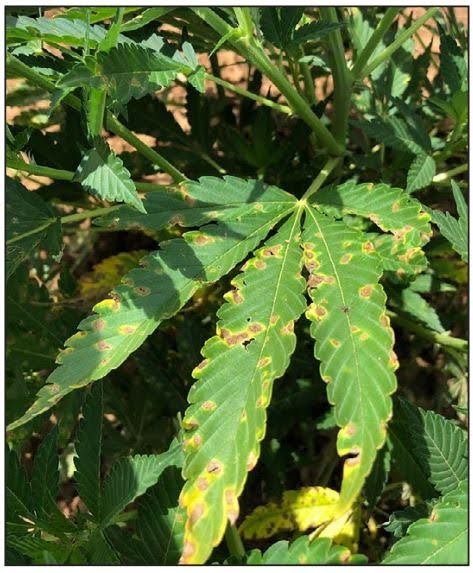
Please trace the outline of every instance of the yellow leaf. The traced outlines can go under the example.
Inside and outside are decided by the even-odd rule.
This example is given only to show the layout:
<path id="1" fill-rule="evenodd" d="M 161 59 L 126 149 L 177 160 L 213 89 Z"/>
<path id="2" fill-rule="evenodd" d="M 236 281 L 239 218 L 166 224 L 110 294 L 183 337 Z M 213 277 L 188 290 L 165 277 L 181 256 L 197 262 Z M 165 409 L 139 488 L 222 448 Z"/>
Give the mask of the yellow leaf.
<path id="1" fill-rule="evenodd" d="M 360 504 L 335 519 L 335 511 L 339 496 L 338 492 L 329 488 L 317 486 L 285 491 L 281 502 L 258 507 L 249 515 L 245 519 L 238 530 L 245 539 L 266 539 L 284 531 L 304 531 L 315 528 L 312 537 L 329 537 L 336 543 L 342 544 L 349 548 L 355 548 L 359 534 L 361 515 Z"/>
<path id="2" fill-rule="evenodd" d="M 89 300 L 99 299 L 104 297 L 107 293 L 120 283 L 121 278 L 130 270 L 138 266 L 139 260 L 148 253 L 144 250 L 138 250 L 118 254 L 104 259 L 99 263 L 95 265 L 92 271 L 81 276 L 79 280 L 80 294 L 82 298 Z"/>

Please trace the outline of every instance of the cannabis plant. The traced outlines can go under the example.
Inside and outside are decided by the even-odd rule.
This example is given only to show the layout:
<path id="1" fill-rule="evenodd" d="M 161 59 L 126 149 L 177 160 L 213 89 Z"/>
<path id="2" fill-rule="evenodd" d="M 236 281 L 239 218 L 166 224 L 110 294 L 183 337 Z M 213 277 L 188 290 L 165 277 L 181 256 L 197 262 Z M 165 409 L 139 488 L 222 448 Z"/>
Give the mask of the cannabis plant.
<path id="1" fill-rule="evenodd" d="M 140 564 L 467 563 L 467 492 L 464 309 L 467 210 L 465 196 L 467 101 L 466 36 L 453 10 L 430 8 L 415 16 L 400 8 L 80 8 L 38 15 L 35 10 L 9 9 L 6 28 L 8 78 L 23 78 L 7 96 L 7 104 L 23 106 L 47 99 L 49 107 L 41 113 L 35 105 L 7 124 L 7 431 L 7 558 L 9 563 Z M 246 88 L 224 78 L 221 56 L 230 53 L 249 72 Z M 408 370 L 432 362 L 428 387 L 417 389 Z M 426 31 L 440 40 L 440 57 L 418 35 Z M 455 199 L 458 218 L 443 212 Z M 188 125 L 177 121 L 184 104 Z"/>

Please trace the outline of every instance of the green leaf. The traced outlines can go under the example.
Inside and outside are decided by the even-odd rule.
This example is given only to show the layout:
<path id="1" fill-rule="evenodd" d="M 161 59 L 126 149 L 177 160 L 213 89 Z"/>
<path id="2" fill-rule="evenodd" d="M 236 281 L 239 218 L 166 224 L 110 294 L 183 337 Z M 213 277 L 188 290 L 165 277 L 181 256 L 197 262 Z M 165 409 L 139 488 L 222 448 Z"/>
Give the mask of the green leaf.
<path id="1" fill-rule="evenodd" d="M 334 23 L 324 22 L 319 22 L 313 21 L 302 26 L 294 31 L 292 40 L 289 45 L 290 48 L 294 48 L 307 42 L 317 40 L 335 30 L 337 30 L 343 27 L 345 23 L 339 22 Z"/>
<path id="2" fill-rule="evenodd" d="M 418 155 L 411 164 L 407 176 L 407 184 L 406 191 L 410 193 L 426 187 L 431 183 L 436 172 L 436 165 L 434 159 L 428 155 L 423 153 Z"/>
<path id="3" fill-rule="evenodd" d="M 32 491 L 24 469 L 20 464 L 16 453 L 12 450 L 7 450 L 6 455 L 6 531 L 7 535 L 16 533 L 21 535 L 26 534 L 31 525 L 23 520 L 22 516 L 32 520 L 34 519 L 32 511 L 33 511 Z"/>
<path id="4" fill-rule="evenodd" d="M 176 565 L 182 552 L 184 532 L 185 514 L 184 510 L 179 507 L 178 500 L 183 483 L 178 467 L 170 466 L 162 473 L 157 484 L 150 489 L 140 500 L 138 506 L 138 516 L 136 522 L 138 541 L 140 547 L 139 551 L 142 558 L 142 563 L 146 565 Z"/>
<path id="5" fill-rule="evenodd" d="M 441 233 L 451 244 L 454 249 L 461 257 L 466 262 L 468 262 L 468 214 L 466 202 L 460 189 L 456 183 L 452 180 L 452 188 L 459 218 L 455 219 L 449 212 L 445 213 L 435 210 L 427 209 L 433 222 L 437 225 Z"/>
<path id="6" fill-rule="evenodd" d="M 369 219 L 382 230 L 392 233 L 392 235 L 379 236 L 373 243 L 382 260 L 383 269 L 397 271 L 400 275 L 420 272 L 427 264 L 422 248 L 430 239 L 432 232 L 429 222 L 430 216 L 422 210 L 422 205 L 415 199 L 399 188 L 393 188 L 383 184 L 374 185 L 369 183 L 355 185 L 350 181 L 335 188 L 331 186 L 317 192 L 313 206 L 337 217 L 341 217 L 346 214 L 355 214 Z M 375 237 L 369 235 L 370 241 Z"/>
<path id="7" fill-rule="evenodd" d="M 69 555 L 71 551 L 71 547 L 60 543 L 49 541 L 31 535 L 23 537 L 7 537 L 7 545 L 24 555 L 30 557 L 33 565 L 56 564 L 63 564 L 67 562 Z"/>
<path id="8" fill-rule="evenodd" d="M 393 454 L 399 464 L 398 471 L 416 488 L 417 480 L 411 473 L 409 465 L 403 459 L 404 450 L 410 450 L 412 457 L 424 479 L 428 480 L 440 494 L 445 494 L 455 490 L 459 487 L 461 481 L 467 478 L 467 442 L 465 432 L 449 420 L 431 411 L 426 411 L 412 405 L 404 400 L 396 399 L 394 417 L 390 427 L 390 434 L 392 430 L 404 446 L 401 451 L 396 445 Z"/>
<path id="9" fill-rule="evenodd" d="M 377 451 L 385 442 L 387 421 L 391 417 L 392 407 L 390 396 L 396 388 L 396 379 L 393 372 L 399 364 L 393 351 L 394 337 L 385 308 L 386 296 L 379 282 L 382 269 L 371 242 L 365 240 L 362 234 L 319 213 L 314 208 L 308 208 L 303 235 L 306 266 L 310 274 L 308 282 L 310 296 L 313 302 L 305 315 L 312 321 L 310 333 L 315 340 L 315 355 L 321 362 L 320 370 L 322 379 L 327 383 L 328 400 L 334 407 L 336 422 L 341 429 L 338 434 L 337 449 L 340 456 L 351 456 L 345 462 L 339 505 L 339 514 L 346 512 L 357 497 L 376 459 Z"/>
<path id="10" fill-rule="evenodd" d="M 160 476 L 167 467 L 178 463 L 182 453 L 181 444 L 173 443 L 167 452 L 157 455 L 137 455 L 121 459 L 113 465 L 105 482 L 103 490 L 100 518 L 102 529 L 111 523 L 126 506 L 148 490 L 152 486 L 156 484 Z"/>
<path id="11" fill-rule="evenodd" d="M 93 195 L 102 199 L 112 201 L 124 202 L 131 205 L 144 214 L 145 212 L 142 202 L 137 193 L 129 172 L 123 165 L 122 160 L 109 150 L 108 146 L 103 142 L 97 142 L 96 147 L 86 152 L 74 176 L 74 180 L 80 182 L 85 189 Z"/>
<path id="12" fill-rule="evenodd" d="M 206 225 L 199 230 L 186 233 L 181 237 L 161 244 L 161 249 L 141 260 L 142 268 L 133 270 L 125 276 L 110 298 L 95 305 L 93 314 L 80 323 L 79 332 L 65 342 L 66 347 L 56 359 L 60 365 L 48 378 L 47 384 L 40 389 L 35 402 L 23 416 L 8 426 L 9 430 L 18 427 L 47 410 L 70 392 L 104 376 L 123 362 L 157 327 L 163 320 L 174 315 L 202 285 L 214 282 L 226 274 L 253 249 L 257 246 L 278 221 L 292 211 L 295 205 L 295 198 L 276 187 L 267 187 L 256 181 L 243 181 L 236 178 L 202 178 L 199 183 L 187 184 L 187 201 L 202 202 L 218 193 L 240 198 L 241 208 L 234 217 Z M 217 210 L 213 218 L 220 216 Z"/>
<path id="13" fill-rule="evenodd" d="M 424 502 L 412 507 L 409 506 L 402 510 L 393 512 L 390 516 L 388 524 L 384 524 L 384 529 L 389 532 L 393 533 L 394 536 L 400 538 L 405 536 L 410 525 L 414 522 L 420 519 L 428 516 L 434 504 L 429 504 Z"/>
<path id="14" fill-rule="evenodd" d="M 35 456 L 31 478 L 31 488 L 34 493 L 33 500 L 33 505 L 39 513 L 45 512 L 48 513 L 52 510 L 56 509 L 56 505 L 55 501 L 59 490 L 59 471 L 58 448 L 58 428 L 56 424 L 43 440 Z"/>
<path id="15" fill-rule="evenodd" d="M 428 153 L 431 151 L 429 141 L 429 146 L 425 147 L 425 142 L 419 136 L 415 130 L 399 117 L 392 116 L 385 118 L 377 117 L 370 121 L 363 120 L 356 123 L 371 137 L 387 146 L 400 151 L 408 151 L 416 155 Z"/>
<path id="16" fill-rule="evenodd" d="M 260 26 L 266 40 L 272 43 L 276 47 L 284 49 L 289 45 L 293 36 L 295 28 L 302 16 L 303 12 L 303 7 L 284 7 L 280 8 L 272 7 L 266 7 L 261 10 Z"/>
<path id="17" fill-rule="evenodd" d="M 6 238 L 7 242 L 6 263 L 7 279 L 13 274 L 21 263 L 26 260 L 36 251 L 44 248 L 52 258 L 57 261 L 61 258 L 63 246 L 61 225 L 56 213 L 50 206 L 41 199 L 37 193 L 29 191 L 18 182 L 7 177 L 5 190 L 6 196 Z"/>
<path id="18" fill-rule="evenodd" d="M 109 92 L 113 98 L 122 104 L 126 103 L 132 98 L 138 99 L 147 94 L 151 94 L 162 88 L 167 86 L 174 80 L 178 73 L 185 71 L 189 67 L 177 61 L 151 49 L 132 43 L 118 45 L 106 53 L 98 53 L 97 58 L 99 68 L 98 74 L 106 84 Z"/>
<path id="19" fill-rule="evenodd" d="M 405 537 L 398 541 L 383 560 L 381 564 L 463 565 L 468 564 L 468 494 L 467 481 L 463 480 L 454 490 L 444 496 L 435 504 L 429 517 L 418 520 L 410 526 Z"/>
<path id="20" fill-rule="evenodd" d="M 396 308 L 409 315 L 432 330 L 441 333 L 446 332 L 436 311 L 421 295 L 410 288 L 400 290 L 397 286 L 396 288 L 389 289 L 388 293 L 391 304 Z"/>
<path id="21" fill-rule="evenodd" d="M 181 563 L 203 563 L 223 537 L 228 520 L 235 524 L 239 511 L 238 497 L 241 493 L 248 473 L 256 464 L 260 451 L 260 443 L 266 431 L 266 409 L 270 402 L 273 381 L 284 374 L 295 346 L 294 323 L 304 311 L 306 304 L 302 295 L 304 283 L 301 277 L 302 253 L 300 246 L 299 212 L 284 224 L 281 228 L 243 267 L 243 272 L 232 281 L 234 289 L 225 295 L 226 302 L 218 312 L 217 334 L 208 340 L 202 350 L 204 361 L 192 372 L 197 381 L 191 389 L 188 398 L 190 404 L 183 421 L 186 457 L 183 474 L 187 481 L 181 495 L 181 503 L 186 509 L 188 515 Z M 264 297 L 261 290 L 264 284 Z"/>
<path id="22" fill-rule="evenodd" d="M 121 28 L 123 32 L 132 31 L 139 29 L 156 20 L 158 20 L 163 16 L 177 8 L 157 7 L 145 9 L 143 11 L 129 20 L 123 24 Z"/>
<path id="23" fill-rule="evenodd" d="M 75 444 L 77 456 L 75 463 L 76 470 L 75 474 L 76 486 L 81 499 L 86 505 L 92 515 L 98 517 L 100 513 L 100 488 L 102 437 L 103 403 L 103 393 L 102 382 L 93 386 L 85 402 L 83 409 L 83 418 L 80 424 Z"/>
<path id="24" fill-rule="evenodd" d="M 258 548 L 254 550 L 245 558 L 245 564 L 250 565 L 321 565 L 362 564 L 368 562 L 364 555 L 352 555 L 349 550 L 342 546 L 338 545 L 333 545 L 329 539 L 317 539 L 310 541 L 308 536 L 301 536 L 289 545 L 289 541 L 279 541 L 271 546 L 262 554 Z"/>
<path id="25" fill-rule="evenodd" d="M 30 40 L 34 37 L 39 38 L 46 42 L 50 41 L 53 43 L 59 42 L 73 46 L 84 46 L 87 33 L 89 41 L 89 46 L 94 47 L 106 36 L 106 29 L 100 26 L 88 26 L 86 22 L 77 19 L 57 18 L 48 18 L 44 17 L 34 18 L 23 16 L 19 16 L 14 22 L 14 26 L 7 26 L 7 41 Z"/>
<path id="26" fill-rule="evenodd" d="M 364 485 L 364 493 L 368 506 L 368 512 L 372 512 L 387 483 L 391 466 L 391 448 L 388 442 L 378 451 L 377 456 L 371 471 Z"/>
<path id="27" fill-rule="evenodd" d="M 81 547 L 88 557 L 88 563 L 95 565 L 120 565 L 120 561 L 115 551 L 111 546 L 102 529 L 96 528 L 90 535 L 85 544 Z M 128 538 L 127 542 L 131 541 Z"/>
<path id="28" fill-rule="evenodd" d="M 466 87 L 468 72 L 466 59 L 460 47 L 456 42 L 452 35 L 448 34 L 439 23 L 438 25 L 440 37 L 440 66 L 439 68 L 440 76 L 449 90 L 450 95 Z"/>

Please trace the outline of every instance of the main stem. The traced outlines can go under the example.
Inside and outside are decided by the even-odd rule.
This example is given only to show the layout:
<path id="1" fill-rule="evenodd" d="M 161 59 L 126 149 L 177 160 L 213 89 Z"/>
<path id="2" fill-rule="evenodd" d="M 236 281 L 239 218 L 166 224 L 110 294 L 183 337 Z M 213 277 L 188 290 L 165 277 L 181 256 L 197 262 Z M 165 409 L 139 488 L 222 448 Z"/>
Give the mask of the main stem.
<path id="1" fill-rule="evenodd" d="M 225 533 L 225 538 L 226 542 L 230 555 L 240 558 L 244 557 L 245 553 L 245 549 L 237 529 L 233 524 L 228 523 Z"/>
<path id="2" fill-rule="evenodd" d="M 332 68 L 332 72 L 334 83 L 334 102 L 333 125 L 333 133 L 337 141 L 344 149 L 348 126 L 348 117 L 350 108 L 352 89 L 352 78 L 347 66 L 342 38 L 340 30 L 336 29 L 329 33 L 328 38 L 328 42 L 330 50 L 330 55 L 333 63 Z M 338 24 L 338 17 L 335 7 L 320 8 L 324 20 L 329 23 Z"/>
<path id="3" fill-rule="evenodd" d="M 230 35 L 234 29 L 224 20 L 210 8 L 193 8 L 194 12 L 223 37 L 228 35 L 228 42 L 244 57 L 268 77 L 284 96 L 295 114 L 305 121 L 317 135 L 318 139 L 331 155 L 339 156 L 343 154 L 343 150 L 323 123 L 311 109 L 309 105 L 285 76 L 269 59 L 259 41 L 253 37 Z"/>

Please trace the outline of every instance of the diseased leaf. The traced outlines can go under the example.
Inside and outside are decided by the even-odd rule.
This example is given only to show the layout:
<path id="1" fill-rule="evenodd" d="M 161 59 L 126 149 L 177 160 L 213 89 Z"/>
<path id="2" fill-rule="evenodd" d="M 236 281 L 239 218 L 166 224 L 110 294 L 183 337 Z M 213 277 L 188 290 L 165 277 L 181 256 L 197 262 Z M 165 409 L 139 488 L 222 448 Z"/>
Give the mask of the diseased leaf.
<path id="1" fill-rule="evenodd" d="M 136 191 L 135 185 L 131 178 L 129 171 L 123 165 L 122 160 L 109 150 L 108 146 L 103 142 L 98 142 L 95 148 L 87 151 L 78 167 L 74 177 L 74 181 L 79 181 L 85 189 L 93 195 L 102 199 L 114 202 L 123 202 L 131 205 L 140 212 L 145 213 L 142 202 Z"/>
<path id="2" fill-rule="evenodd" d="M 427 411 L 412 405 L 404 400 L 397 399 L 395 405 L 394 419 L 390 426 L 390 434 L 392 430 L 398 439 L 404 443 L 401 451 L 396 445 L 392 455 L 398 460 L 398 470 L 404 475 L 406 480 L 416 487 L 417 479 L 411 474 L 409 465 L 403 459 L 403 451 L 409 449 L 421 473 L 442 495 L 455 490 L 459 487 L 461 481 L 467 478 L 467 443 L 465 433 L 451 421 L 431 411 Z"/>
<path id="3" fill-rule="evenodd" d="M 37 193 L 29 191 L 18 182 L 7 176 L 5 189 L 6 199 L 6 263 L 7 279 L 13 274 L 20 264 L 31 256 L 36 250 L 45 249 L 54 260 L 60 260 L 62 253 L 62 234 L 61 225 L 57 215 L 53 208 L 43 201 Z"/>
<path id="4" fill-rule="evenodd" d="M 282 501 L 278 503 L 271 502 L 263 506 L 259 506 L 250 514 L 245 519 L 238 529 L 244 539 L 266 539 L 285 531 L 304 531 L 311 529 L 320 528 L 314 533 L 323 537 L 328 537 L 338 544 L 344 545 L 350 549 L 357 546 L 361 517 L 358 505 L 355 511 L 350 510 L 339 519 L 335 520 L 337 505 L 339 498 L 338 492 L 329 488 L 318 486 L 314 487 L 305 487 L 298 490 L 288 490 L 283 493 Z"/>
<path id="5" fill-rule="evenodd" d="M 345 462 L 338 510 L 339 514 L 346 512 L 356 499 L 375 461 L 378 451 L 385 442 L 387 421 L 391 417 L 392 407 L 390 396 L 396 388 L 396 379 L 393 372 L 399 364 L 393 350 L 394 336 L 385 307 L 386 295 L 378 282 L 383 271 L 371 241 L 365 241 L 363 235 L 308 207 L 303 235 L 305 264 L 310 274 L 308 282 L 310 296 L 313 302 L 305 315 L 311 322 L 311 335 L 315 340 L 315 355 L 321 362 L 320 370 L 322 379 L 327 383 L 328 401 L 333 404 L 337 424 L 340 428 L 337 441 L 337 449 L 340 456 L 350 456 Z"/>
<path id="6" fill-rule="evenodd" d="M 141 250 L 139 251 L 129 251 L 108 257 L 96 264 L 91 272 L 82 274 L 78 281 L 81 297 L 88 300 L 97 300 L 107 295 L 120 281 L 125 274 L 138 266 L 140 259 L 144 257 L 148 252 Z"/>
<path id="7" fill-rule="evenodd" d="M 132 501 L 147 491 L 151 487 L 156 484 L 160 476 L 167 467 L 178 463 L 182 455 L 181 444 L 173 443 L 167 452 L 157 455 L 137 455 L 121 459 L 113 465 L 105 482 L 103 489 L 100 517 L 100 521 L 102 528 L 112 523 L 114 518 Z"/>
<path id="8" fill-rule="evenodd" d="M 99 67 L 98 74 L 105 83 L 111 96 L 123 105 L 133 98 L 138 99 L 149 93 L 153 93 L 160 89 L 169 85 L 176 77 L 179 72 L 183 72 L 189 67 L 163 54 L 136 44 L 120 44 L 106 53 L 98 53 L 97 58 Z"/>
<path id="9" fill-rule="evenodd" d="M 256 465 L 260 451 L 259 442 L 263 439 L 266 429 L 266 410 L 271 398 L 273 381 L 284 374 L 295 346 L 294 323 L 306 308 L 302 294 L 304 285 L 301 275 L 302 255 L 300 247 L 299 213 L 287 221 L 275 235 L 243 266 L 243 272 L 232 281 L 234 289 L 225 295 L 226 302 L 218 312 L 217 335 L 207 341 L 202 351 L 204 360 L 192 373 L 197 380 L 187 397 L 190 404 L 183 421 L 186 457 L 183 474 L 187 481 L 182 491 L 181 502 L 188 514 L 181 563 L 203 563 L 223 537 L 229 519 L 232 524 L 236 521 L 239 511 L 238 497 L 242 491 L 248 472 Z M 264 297 L 260 292 L 264 285 Z"/>
<path id="10" fill-rule="evenodd" d="M 249 203 L 232 219 L 209 224 L 199 230 L 186 233 L 181 237 L 161 244 L 161 249 L 143 259 L 141 263 L 143 268 L 133 270 L 125 276 L 112 294 L 112 298 L 103 300 L 94 307 L 94 313 L 79 324 L 79 332 L 65 342 L 65 349 L 59 354 L 57 361 L 60 365 L 49 377 L 46 385 L 41 388 L 34 403 L 23 416 L 8 426 L 9 430 L 20 426 L 51 407 L 68 393 L 104 376 L 113 369 L 118 367 L 157 327 L 163 320 L 174 315 L 201 286 L 214 282 L 226 274 L 253 249 L 257 246 L 278 221 L 292 211 L 296 202 L 292 196 L 275 187 L 266 188 L 256 181 L 249 181 L 239 186 L 234 184 L 237 179 L 203 178 L 200 184 L 189 185 L 187 189 L 190 201 L 198 201 L 208 196 L 207 183 L 215 192 L 219 185 L 222 192 L 234 192 L 235 196 L 241 194 L 243 204 L 248 193 L 256 203 Z M 257 201 L 265 192 L 272 193 L 273 201 L 266 205 Z"/>
<path id="11" fill-rule="evenodd" d="M 79 428 L 76 441 L 76 450 L 77 458 L 75 462 L 76 469 L 75 476 L 77 490 L 81 499 L 86 505 L 91 514 L 96 518 L 100 515 L 101 465 L 102 443 L 103 399 L 103 393 L 102 382 L 93 386 L 87 398 L 83 408 L 83 416 Z"/>
<path id="12" fill-rule="evenodd" d="M 311 542 L 307 536 L 302 536 L 290 544 L 288 541 L 279 541 L 273 545 L 262 554 L 259 549 L 253 550 L 246 559 L 246 565 L 316 565 L 365 564 L 367 560 L 364 555 L 352 555 L 349 550 L 341 546 L 333 545 L 329 539 L 316 539 Z"/>
<path id="13" fill-rule="evenodd" d="M 429 517 L 418 520 L 409 527 L 405 537 L 396 542 L 381 564 L 463 565 L 467 565 L 468 561 L 468 494 L 467 481 L 463 480 L 458 486 L 443 497 L 434 506 Z"/>
<path id="14" fill-rule="evenodd" d="M 452 179 L 452 188 L 459 218 L 455 219 L 449 212 L 445 213 L 435 210 L 427 209 L 433 221 L 438 227 L 441 233 L 451 244 L 454 249 L 461 257 L 466 262 L 468 262 L 468 221 L 467 206 L 465 200 L 461 191 L 457 184 Z"/>
<path id="15" fill-rule="evenodd" d="M 406 191 L 410 193 L 426 187 L 431 183 L 436 172 L 436 167 L 435 160 L 429 155 L 422 153 L 416 157 L 410 166 L 407 175 L 407 184 Z"/>

